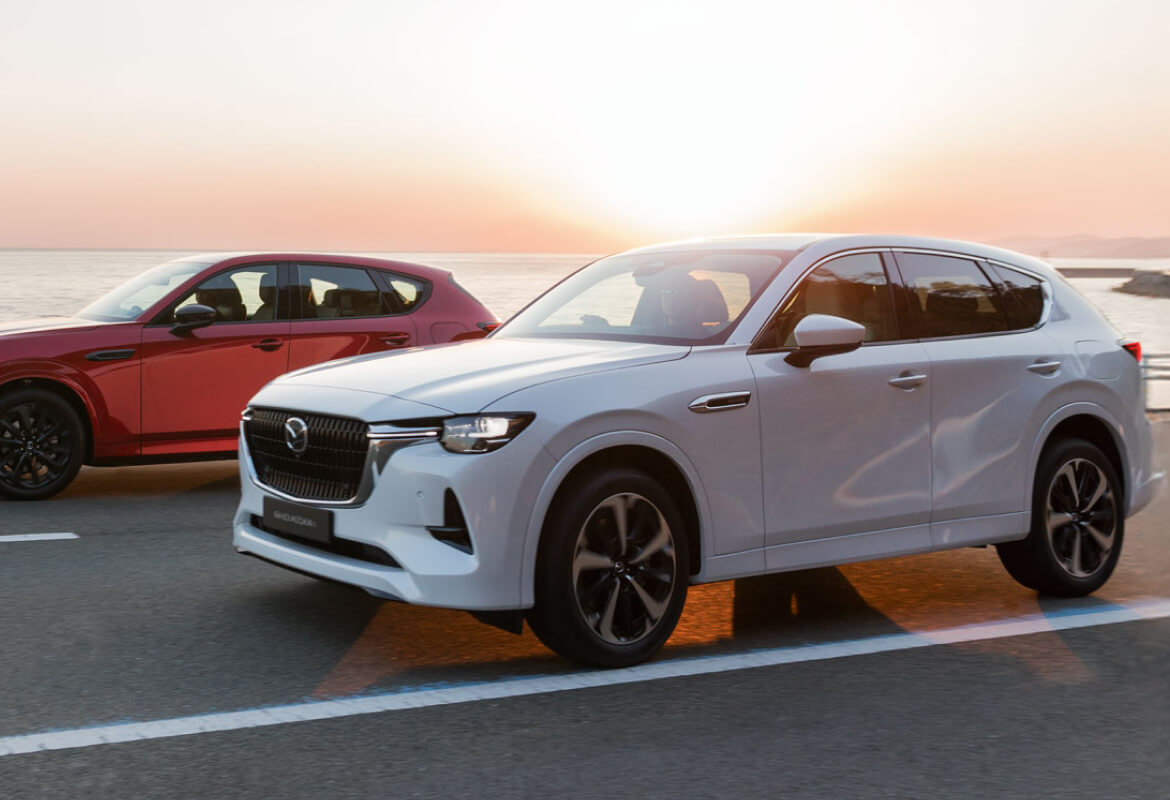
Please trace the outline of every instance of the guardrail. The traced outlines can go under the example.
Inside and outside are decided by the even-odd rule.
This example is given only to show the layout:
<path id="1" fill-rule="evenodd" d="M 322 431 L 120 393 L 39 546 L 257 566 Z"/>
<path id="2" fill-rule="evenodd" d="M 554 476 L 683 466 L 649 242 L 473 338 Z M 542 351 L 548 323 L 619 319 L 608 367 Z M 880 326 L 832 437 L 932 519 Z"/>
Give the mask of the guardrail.
<path id="1" fill-rule="evenodd" d="M 1150 412 L 1170 412 L 1170 386 L 1160 387 L 1161 391 L 1157 392 L 1158 398 L 1151 405 L 1150 381 L 1170 381 L 1170 353 L 1145 353 L 1141 364 L 1143 377 L 1145 382 L 1146 410 Z"/>

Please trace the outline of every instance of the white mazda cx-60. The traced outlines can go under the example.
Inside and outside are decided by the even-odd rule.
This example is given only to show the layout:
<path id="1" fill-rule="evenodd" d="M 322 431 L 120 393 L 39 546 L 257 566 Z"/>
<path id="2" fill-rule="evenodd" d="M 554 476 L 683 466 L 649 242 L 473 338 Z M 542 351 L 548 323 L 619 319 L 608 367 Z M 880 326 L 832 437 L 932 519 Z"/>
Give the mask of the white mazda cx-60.
<path id="1" fill-rule="evenodd" d="M 465 610 L 518 632 L 524 619 L 554 651 L 587 664 L 610 667 L 633 664 L 653 655 L 673 632 L 691 583 L 992 543 L 1011 576 L 1038 592 L 1085 595 L 1106 582 L 1121 553 L 1125 519 L 1147 504 L 1163 480 L 1153 469 L 1137 342 L 1127 341 L 1051 267 L 1027 256 L 971 243 L 890 236 L 785 235 L 686 242 L 635 250 L 596 261 L 559 283 L 484 340 L 346 359 L 277 378 L 253 398 L 243 417 L 240 447 L 242 498 L 234 524 L 234 548 L 286 568 L 360 587 L 378 597 Z"/>

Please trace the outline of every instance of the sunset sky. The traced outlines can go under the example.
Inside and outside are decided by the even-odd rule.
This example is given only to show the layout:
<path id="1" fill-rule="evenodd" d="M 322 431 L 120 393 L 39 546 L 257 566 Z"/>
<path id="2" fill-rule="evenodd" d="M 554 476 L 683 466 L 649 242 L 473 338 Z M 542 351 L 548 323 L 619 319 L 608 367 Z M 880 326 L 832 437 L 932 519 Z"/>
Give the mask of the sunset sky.
<path id="1" fill-rule="evenodd" d="M 1019 234 L 1168 235 L 1170 230 L 1170 4 L 1164 0 L 961 2 L 607 2 L 202 0 L 0 0 L 0 247 L 90 247 L 597 252 L 679 237 L 792 230 L 909 232 L 985 240 Z"/>

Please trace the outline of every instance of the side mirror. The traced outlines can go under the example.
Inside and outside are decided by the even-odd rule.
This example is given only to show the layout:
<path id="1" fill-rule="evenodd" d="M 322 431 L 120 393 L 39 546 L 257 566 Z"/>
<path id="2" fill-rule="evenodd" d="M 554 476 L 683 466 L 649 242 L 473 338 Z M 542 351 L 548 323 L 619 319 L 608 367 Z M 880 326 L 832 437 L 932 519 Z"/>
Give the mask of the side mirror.
<path id="1" fill-rule="evenodd" d="M 786 356 L 785 361 L 794 366 L 807 368 L 815 359 L 825 356 L 849 352 L 859 348 L 865 337 L 865 327 L 858 323 L 835 316 L 821 314 L 810 314 L 802 319 L 796 326 L 793 332 L 797 343 L 797 348 Z"/>
<path id="2" fill-rule="evenodd" d="M 193 304 L 177 309 L 174 314 L 174 322 L 169 332 L 180 336 L 199 328 L 205 327 L 213 323 L 217 312 L 209 306 L 198 304 Z"/>

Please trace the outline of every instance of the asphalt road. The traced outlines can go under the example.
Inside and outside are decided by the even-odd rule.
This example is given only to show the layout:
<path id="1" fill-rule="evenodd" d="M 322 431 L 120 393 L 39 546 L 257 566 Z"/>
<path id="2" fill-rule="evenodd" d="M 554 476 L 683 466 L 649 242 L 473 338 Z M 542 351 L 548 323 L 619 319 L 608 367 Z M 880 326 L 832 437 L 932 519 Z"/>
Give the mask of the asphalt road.
<path id="1" fill-rule="evenodd" d="M 1170 498 L 1165 497 L 1128 523 L 1124 553 L 1114 578 L 1096 596 L 1077 601 L 1043 600 L 1010 580 L 991 549 L 969 549 L 692 588 L 684 620 L 654 668 L 683 664 L 698 670 L 746 655 L 783 652 L 793 663 L 537 694 L 13 755 L 0 755 L 0 798 L 85 797 L 731 797 L 735 796 L 1170 798 L 1170 616 L 1065 629 L 1066 620 L 1170 600 Z M 229 527 L 236 494 L 236 464 L 224 463 L 85 471 L 65 495 L 43 504 L 0 503 L 0 535 L 74 532 L 78 539 L 0 543 L 0 754 L 6 737 L 222 713 L 283 706 L 315 708 L 331 698 L 420 698 L 428 691 L 524 686 L 523 680 L 575 681 L 582 670 L 549 654 L 529 632 L 518 637 L 481 625 L 464 613 L 383 603 L 358 592 L 291 574 L 232 552 Z M 938 631 L 1022 619 L 1034 621 L 1028 634 L 935 644 Z M 1170 421 L 1156 426 L 1161 453 L 1170 453 Z M 850 656 L 858 643 L 879 651 Z M 911 639 L 915 649 L 882 649 Z M 805 661 L 830 650 L 841 657 Z"/>

